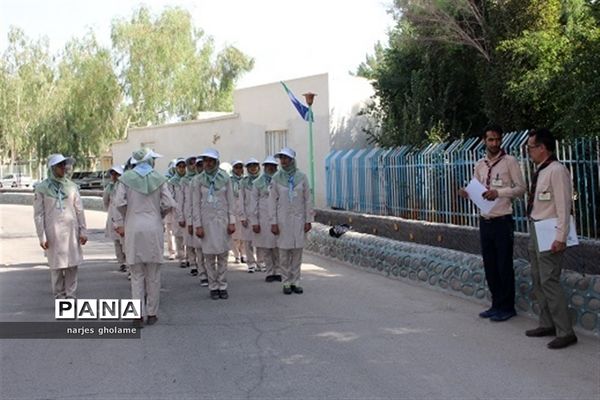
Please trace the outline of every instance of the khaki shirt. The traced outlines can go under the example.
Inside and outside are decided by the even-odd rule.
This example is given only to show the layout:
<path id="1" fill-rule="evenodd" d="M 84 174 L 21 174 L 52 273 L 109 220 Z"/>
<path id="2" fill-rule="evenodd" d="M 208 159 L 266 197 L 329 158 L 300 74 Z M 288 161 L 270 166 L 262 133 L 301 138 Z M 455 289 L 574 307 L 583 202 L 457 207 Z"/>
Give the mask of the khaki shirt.
<path id="1" fill-rule="evenodd" d="M 550 164 L 539 173 L 534 196 L 533 208 L 530 217 L 534 220 L 542 220 L 552 218 L 558 218 L 557 231 L 555 241 L 566 242 L 569 230 L 569 222 L 572 205 L 572 189 L 570 173 L 564 165 L 557 161 Z"/>
<path id="2" fill-rule="evenodd" d="M 491 166 L 496 159 L 492 159 L 484 158 L 478 161 L 474 170 L 474 177 L 481 183 L 489 189 L 498 191 L 498 198 L 496 204 L 491 210 L 489 214 L 482 214 L 482 216 L 492 218 L 507 215 L 512 215 L 513 211 L 512 206 L 512 200 L 523 195 L 526 190 L 526 185 L 519 165 L 515 157 L 506 154 L 496 165 L 493 165 L 491 174 L 489 188 L 486 184 L 489 168 L 486 159 Z"/>

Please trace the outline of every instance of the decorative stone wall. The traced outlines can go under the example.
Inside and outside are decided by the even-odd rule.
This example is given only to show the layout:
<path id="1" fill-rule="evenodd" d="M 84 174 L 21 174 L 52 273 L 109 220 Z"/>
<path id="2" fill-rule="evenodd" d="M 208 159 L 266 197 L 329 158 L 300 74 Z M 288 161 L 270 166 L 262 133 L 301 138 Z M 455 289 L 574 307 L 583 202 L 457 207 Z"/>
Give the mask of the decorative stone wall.
<path id="1" fill-rule="evenodd" d="M 324 209 L 317 209 L 316 214 L 316 221 L 326 225 L 335 225 L 343 223 L 351 225 L 354 231 L 366 233 L 401 241 L 423 244 L 465 252 L 477 255 L 481 255 L 479 232 L 478 228 L 469 227 L 404 219 L 396 217 L 362 214 L 344 211 Z M 581 273 L 600 275 L 600 240 L 581 240 L 579 245 L 566 249 L 564 268 Z M 528 247 L 529 234 L 515 233 L 514 250 L 514 258 L 528 259 Z"/>
<path id="2" fill-rule="evenodd" d="M 391 278 L 411 282 L 484 303 L 489 304 L 490 294 L 486 284 L 482 260 L 481 256 L 459 251 L 426 245 L 399 241 L 367 234 L 349 231 L 339 238 L 329 236 L 329 226 L 315 223 L 308 237 L 307 250 L 344 261 L 366 271 L 377 273 Z M 569 308 L 576 326 L 600 335 L 600 275 L 583 275 L 573 271 L 564 271 L 561 279 L 569 304 Z M 514 263 L 515 268 L 516 300 L 517 311 L 532 316 L 539 314 L 539 308 L 532 298 L 532 286 L 529 262 L 524 259 L 516 259 Z"/>

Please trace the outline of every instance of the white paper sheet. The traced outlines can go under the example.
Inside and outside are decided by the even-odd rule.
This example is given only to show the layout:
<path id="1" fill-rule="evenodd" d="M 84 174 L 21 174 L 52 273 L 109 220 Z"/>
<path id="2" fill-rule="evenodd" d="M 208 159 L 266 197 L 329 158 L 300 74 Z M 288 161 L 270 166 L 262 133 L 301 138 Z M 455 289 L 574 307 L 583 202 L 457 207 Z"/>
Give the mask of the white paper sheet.
<path id="1" fill-rule="evenodd" d="M 498 199 L 492 201 L 484 199 L 482 196 L 483 193 L 488 190 L 487 188 L 474 178 L 473 178 L 465 188 L 465 190 L 469 195 L 469 197 L 473 202 L 480 210 L 482 214 L 489 214 L 491 210 L 495 205 Z"/>
<path id="2" fill-rule="evenodd" d="M 539 252 L 549 251 L 554 240 L 555 240 L 557 228 L 557 218 L 543 220 L 534 222 L 535 231 L 537 239 L 538 249 Z M 569 229 L 566 246 L 568 247 L 579 244 L 576 232 L 575 220 L 571 214 L 570 218 Z"/>

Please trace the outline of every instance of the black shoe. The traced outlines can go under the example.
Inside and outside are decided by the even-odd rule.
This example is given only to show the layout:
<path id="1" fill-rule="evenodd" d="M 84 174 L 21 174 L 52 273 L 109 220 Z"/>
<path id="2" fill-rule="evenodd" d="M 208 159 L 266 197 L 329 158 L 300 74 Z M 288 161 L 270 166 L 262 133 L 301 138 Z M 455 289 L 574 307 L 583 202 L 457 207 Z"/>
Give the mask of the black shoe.
<path id="1" fill-rule="evenodd" d="M 297 294 L 302 294 L 303 292 L 303 288 L 299 286 L 292 285 L 291 288 L 292 291 Z"/>
<path id="2" fill-rule="evenodd" d="M 265 277 L 265 282 L 273 282 L 275 277 L 274 275 L 269 275 Z"/>
<path id="3" fill-rule="evenodd" d="M 291 286 L 283 286 L 283 293 L 287 295 L 291 295 L 292 294 L 292 290 Z"/>
<path id="4" fill-rule="evenodd" d="M 220 297 L 220 291 L 218 290 L 211 290 L 210 293 L 210 298 L 214 300 L 218 300 Z"/>
<path id="5" fill-rule="evenodd" d="M 241 263 L 245 263 L 247 262 L 246 257 L 242 256 L 240 259 Z"/>
<path id="6" fill-rule="evenodd" d="M 121 272 L 127 272 L 127 266 L 125 264 L 121 264 L 123 265 L 120 265 L 119 270 Z"/>
<path id="7" fill-rule="evenodd" d="M 200 282 L 200 286 L 204 287 L 208 287 L 209 283 L 208 279 L 202 279 Z"/>
<path id="8" fill-rule="evenodd" d="M 573 334 L 561 337 L 557 337 L 546 345 L 550 349 L 561 349 L 577 343 L 578 340 L 577 337 Z"/>
<path id="9" fill-rule="evenodd" d="M 479 317 L 482 318 L 490 318 L 495 315 L 498 311 L 496 309 L 490 308 L 486 310 L 480 313 L 479 312 Z"/>
<path id="10" fill-rule="evenodd" d="M 186 262 L 181 262 L 180 264 L 180 268 L 187 268 L 188 266 Z"/>
<path id="11" fill-rule="evenodd" d="M 555 336 L 556 334 L 556 329 L 553 327 L 539 327 L 537 328 L 525 331 L 526 336 L 531 337 L 536 337 Z"/>
<path id="12" fill-rule="evenodd" d="M 282 282 L 282 276 L 280 275 L 273 275 L 273 281 Z"/>
<path id="13" fill-rule="evenodd" d="M 219 295 L 220 299 L 228 299 L 229 296 L 227 290 L 220 290 Z"/>
<path id="14" fill-rule="evenodd" d="M 143 324 L 143 318 L 133 319 L 133 325 L 135 328 L 142 329 L 144 327 Z"/>
<path id="15" fill-rule="evenodd" d="M 516 311 L 512 310 L 510 311 L 499 311 L 494 315 L 490 317 L 490 321 L 499 322 L 505 321 L 517 315 Z"/>
<path id="16" fill-rule="evenodd" d="M 147 320 L 147 324 L 150 325 L 151 325 L 155 324 L 158 320 L 157 316 L 148 316 Z"/>
<path id="17" fill-rule="evenodd" d="M 197 268 L 193 268 L 190 270 L 190 274 L 193 276 L 197 276 L 198 274 L 198 270 Z"/>

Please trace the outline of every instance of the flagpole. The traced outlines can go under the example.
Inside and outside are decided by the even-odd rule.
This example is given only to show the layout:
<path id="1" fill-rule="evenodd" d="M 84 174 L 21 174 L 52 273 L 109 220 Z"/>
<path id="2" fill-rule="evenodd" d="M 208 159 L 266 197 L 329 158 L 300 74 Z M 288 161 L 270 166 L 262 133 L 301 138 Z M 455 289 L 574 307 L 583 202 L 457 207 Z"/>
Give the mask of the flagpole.
<path id="1" fill-rule="evenodd" d="M 309 92 L 302 95 L 305 97 L 305 98 L 309 108 L 309 116 L 308 120 L 309 132 L 309 159 L 310 177 L 311 197 L 313 205 L 315 204 L 315 192 L 314 169 L 314 157 L 313 134 L 313 125 L 314 117 L 312 109 L 312 105 L 316 94 Z"/>

